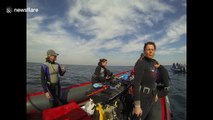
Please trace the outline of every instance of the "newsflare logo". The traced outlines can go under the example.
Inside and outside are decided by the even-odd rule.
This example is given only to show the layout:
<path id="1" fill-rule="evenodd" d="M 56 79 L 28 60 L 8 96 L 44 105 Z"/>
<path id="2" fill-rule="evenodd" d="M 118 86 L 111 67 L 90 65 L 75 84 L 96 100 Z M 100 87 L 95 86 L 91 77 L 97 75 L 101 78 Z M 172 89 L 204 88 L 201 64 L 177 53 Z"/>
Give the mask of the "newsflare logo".
<path id="1" fill-rule="evenodd" d="M 12 13 L 13 9 L 11 7 L 7 7 L 6 10 L 7 13 Z"/>
<path id="2" fill-rule="evenodd" d="M 38 12 L 39 11 L 38 8 L 29 8 L 31 7 L 25 8 L 14 8 L 14 9 L 11 7 L 7 7 L 6 10 L 7 13 L 18 12 Z"/>

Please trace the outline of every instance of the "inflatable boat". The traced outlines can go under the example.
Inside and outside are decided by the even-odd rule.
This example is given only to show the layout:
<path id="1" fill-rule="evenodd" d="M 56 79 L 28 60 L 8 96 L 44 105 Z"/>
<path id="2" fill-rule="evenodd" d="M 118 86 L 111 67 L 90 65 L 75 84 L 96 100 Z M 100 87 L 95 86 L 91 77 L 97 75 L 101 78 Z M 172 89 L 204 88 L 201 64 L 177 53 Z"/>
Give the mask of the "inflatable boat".
<path id="1" fill-rule="evenodd" d="M 114 108 L 114 113 L 117 106 L 119 106 L 114 104 L 118 104 L 116 100 L 121 98 L 127 94 L 132 84 L 132 82 L 127 82 L 125 81 L 126 86 L 125 87 L 121 87 L 118 89 L 115 88 L 119 86 L 109 86 L 108 88 L 104 87 L 91 91 L 92 86 L 91 82 L 87 82 L 77 85 L 72 86 L 65 88 L 62 89 L 62 94 L 60 100 L 63 104 L 54 108 L 52 104 L 51 103 L 46 97 L 44 93 L 45 92 L 39 92 L 35 93 L 27 94 L 26 99 L 27 119 L 30 120 L 94 120 L 101 119 L 99 120 L 104 120 L 104 116 L 109 116 L 111 115 L 107 113 L 111 113 L 108 108 Z M 168 96 L 167 96 L 160 98 L 156 104 L 154 106 L 158 108 L 159 109 L 155 109 L 155 114 L 151 115 L 155 118 L 156 114 L 161 114 L 161 116 L 162 120 L 171 120 L 171 113 L 169 101 Z M 128 72 L 123 72 L 116 75 L 120 78 L 115 80 L 118 81 L 124 81 L 121 76 L 125 74 Z M 94 101 L 91 96 L 97 96 L 103 99 L 98 99 Z M 109 97 L 104 98 L 106 97 L 99 96 L 100 94 L 104 93 L 104 91 L 107 96 L 111 96 Z M 106 92 L 107 89 L 111 90 L 111 91 Z M 117 92 L 110 92 L 113 90 L 112 89 Z M 112 104 L 116 106 L 116 107 L 112 107 Z M 107 105 L 111 105 L 111 106 L 105 107 Z M 97 115 L 98 113 L 98 119 L 97 117 L 96 113 Z M 109 94 L 114 93 L 111 95 Z M 122 108 L 125 109 L 125 107 Z M 120 119 L 122 118 L 117 118 Z"/>
<path id="2" fill-rule="evenodd" d="M 185 73 L 183 74 L 187 73 L 186 69 L 184 68 L 175 68 L 171 67 L 170 70 L 174 73 Z"/>
<path id="3" fill-rule="evenodd" d="M 174 73 L 187 73 L 187 66 L 184 64 L 177 63 L 175 64 L 174 62 L 170 68 L 170 70 Z"/>

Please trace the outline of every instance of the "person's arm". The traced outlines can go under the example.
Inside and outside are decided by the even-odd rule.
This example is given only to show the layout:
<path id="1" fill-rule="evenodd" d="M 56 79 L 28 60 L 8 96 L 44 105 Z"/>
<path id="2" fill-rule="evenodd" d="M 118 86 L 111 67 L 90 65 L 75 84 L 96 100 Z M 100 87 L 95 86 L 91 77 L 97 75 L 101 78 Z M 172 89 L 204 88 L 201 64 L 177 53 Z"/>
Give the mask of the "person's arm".
<path id="1" fill-rule="evenodd" d="M 62 69 L 60 64 L 58 64 L 59 69 L 58 67 L 60 76 L 63 76 L 66 71 L 65 68 Z"/>
<path id="2" fill-rule="evenodd" d="M 47 84 L 47 75 L 45 73 L 45 69 L 47 69 L 43 64 L 41 67 L 41 82 L 43 89 L 45 93 L 48 92 L 46 84 Z"/>
<path id="3" fill-rule="evenodd" d="M 106 68 L 105 67 L 105 72 L 106 76 L 112 76 L 113 74 L 111 71 Z"/>
<path id="4" fill-rule="evenodd" d="M 41 67 L 41 83 L 44 91 L 47 98 L 50 99 L 51 98 L 51 94 L 48 92 L 47 83 L 47 78 L 48 80 L 47 76 L 48 78 L 47 73 L 47 67 L 43 65 Z"/>
<path id="5" fill-rule="evenodd" d="M 114 78 L 112 77 L 113 73 L 111 71 L 106 68 L 104 68 L 105 70 L 105 79 L 107 80 L 111 80 L 109 79 Z"/>
<path id="6" fill-rule="evenodd" d="M 143 74 L 143 70 L 142 61 L 141 61 L 137 62 L 137 63 L 134 68 L 135 68 L 135 75 L 134 84 L 133 82 L 134 88 L 133 86 L 134 90 L 134 103 L 136 107 L 140 107 L 140 103 L 141 105 L 140 100 L 140 96 L 141 92 L 140 94 L 141 90 L 141 82 Z"/>
<path id="7" fill-rule="evenodd" d="M 143 74 L 143 70 L 142 63 L 141 61 L 138 61 L 135 66 L 134 69 L 135 67 L 135 78 L 133 83 L 134 95 L 134 105 L 135 105 L 134 109 L 134 113 L 137 117 L 142 115 L 143 111 L 142 111 L 140 98 L 141 92 L 141 82 Z"/>

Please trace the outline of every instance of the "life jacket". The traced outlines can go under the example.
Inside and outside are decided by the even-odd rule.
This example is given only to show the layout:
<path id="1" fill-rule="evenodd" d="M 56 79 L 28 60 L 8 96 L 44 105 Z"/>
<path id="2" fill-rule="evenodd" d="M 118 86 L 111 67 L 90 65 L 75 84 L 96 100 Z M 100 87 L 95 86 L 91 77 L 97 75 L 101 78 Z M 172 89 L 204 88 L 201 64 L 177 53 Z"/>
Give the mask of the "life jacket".
<path id="1" fill-rule="evenodd" d="M 53 63 L 45 62 L 43 65 L 43 69 L 45 70 L 45 74 L 47 74 L 47 79 L 50 83 L 55 84 L 57 84 L 59 81 L 59 75 L 58 77 L 59 69 L 59 64 L 57 63 L 51 64 Z"/>

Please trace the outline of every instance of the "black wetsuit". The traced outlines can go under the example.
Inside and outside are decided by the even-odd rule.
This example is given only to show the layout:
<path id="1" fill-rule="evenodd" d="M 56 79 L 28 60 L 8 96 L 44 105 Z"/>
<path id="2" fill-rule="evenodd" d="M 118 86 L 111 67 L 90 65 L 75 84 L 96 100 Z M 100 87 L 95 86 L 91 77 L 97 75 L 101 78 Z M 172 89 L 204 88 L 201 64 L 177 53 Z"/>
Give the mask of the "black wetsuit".
<path id="1" fill-rule="evenodd" d="M 50 101 L 53 103 L 53 106 L 58 106 L 59 102 L 58 104 L 59 101 L 58 101 L 60 98 L 61 87 L 60 84 L 60 80 L 58 77 L 58 82 L 54 84 L 52 84 L 50 79 L 51 77 L 50 78 L 49 68 L 46 64 L 42 64 L 41 69 L 41 82 L 43 89 L 45 93 L 48 92 L 51 94 L 52 98 Z M 58 64 L 58 74 L 62 76 L 63 76 L 65 72 L 62 72 L 61 69 L 60 64 L 59 64 L 55 62 L 51 63 L 52 62 L 47 62 L 50 64 Z"/>
<path id="2" fill-rule="evenodd" d="M 158 78 L 156 82 L 159 84 L 161 84 L 157 87 L 158 89 L 157 88 L 158 92 L 158 96 L 159 98 L 164 97 L 167 95 L 168 95 L 169 91 L 169 88 L 170 84 L 169 86 L 170 80 L 170 78 L 167 70 L 164 66 L 160 65 L 159 69 L 158 67 L 158 71 L 159 75 Z"/>
<path id="3" fill-rule="evenodd" d="M 99 61 L 98 65 L 95 70 L 94 74 L 93 74 L 91 79 L 92 83 L 101 82 L 105 82 L 106 80 L 106 76 L 109 75 L 107 76 L 112 76 L 112 72 L 109 71 L 111 70 L 109 70 L 103 66 L 102 66 L 100 62 Z M 101 68 L 102 69 L 104 70 L 102 74 L 101 72 Z"/>
<path id="4" fill-rule="evenodd" d="M 157 74 L 157 70 L 154 66 L 154 64 L 157 62 L 153 59 L 150 59 L 146 57 L 142 58 L 144 59 L 138 61 L 135 66 L 134 68 L 135 70 L 135 77 L 133 91 L 134 89 L 134 101 L 140 101 L 140 105 L 142 109 L 143 113 L 141 117 L 141 120 L 144 120 L 148 114 L 150 110 L 151 109 L 154 102 L 154 98 L 156 94 L 156 84 Z M 147 89 L 148 87 L 150 90 L 149 92 Z"/>
<path id="5" fill-rule="evenodd" d="M 158 77 L 156 82 L 157 82 L 159 86 L 157 86 L 158 101 L 156 102 L 154 102 L 153 106 L 150 111 L 146 119 L 147 120 L 162 120 L 162 112 L 166 112 L 164 111 L 162 111 L 162 104 L 160 98 L 167 96 L 169 92 L 169 84 L 170 80 L 169 75 L 167 70 L 164 66 L 160 65 L 158 69 Z"/>

